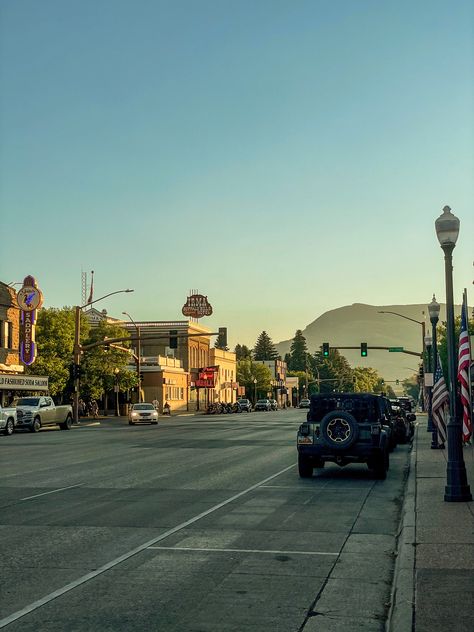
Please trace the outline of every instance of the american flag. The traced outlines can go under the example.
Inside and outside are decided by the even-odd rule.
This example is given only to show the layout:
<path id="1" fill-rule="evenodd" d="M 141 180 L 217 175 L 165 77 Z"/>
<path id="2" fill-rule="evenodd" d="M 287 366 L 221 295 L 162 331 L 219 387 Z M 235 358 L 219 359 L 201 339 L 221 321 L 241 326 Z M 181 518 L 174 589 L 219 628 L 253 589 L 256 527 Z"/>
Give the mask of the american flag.
<path id="1" fill-rule="evenodd" d="M 432 416 L 438 432 L 439 443 L 445 443 L 447 438 L 446 427 L 446 417 L 449 406 L 449 396 L 441 366 L 440 359 L 438 355 L 436 369 L 434 379 L 434 384 L 432 392 Z"/>
<path id="2" fill-rule="evenodd" d="M 460 394 L 463 413 L 462 433 L 464 442 L 468 442 L 472 433 L 472 428 L 470 410 L 469 379 L 470 350 L 469 345 L 467 310 L 465 301 L 463 301 L 461 316 L 461 329 L 459 338 L 458 371 L 457 375 L 460 386 Z"/>

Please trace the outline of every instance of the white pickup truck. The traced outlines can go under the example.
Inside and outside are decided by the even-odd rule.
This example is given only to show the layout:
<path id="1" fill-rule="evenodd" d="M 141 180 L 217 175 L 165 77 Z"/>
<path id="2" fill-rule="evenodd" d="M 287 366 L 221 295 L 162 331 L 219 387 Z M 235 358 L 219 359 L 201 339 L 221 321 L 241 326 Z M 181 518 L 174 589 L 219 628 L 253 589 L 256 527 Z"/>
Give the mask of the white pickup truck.
<path id="1" fill-rule="evenodd" d="M 43 396 L 39 397 L 25 397 L 17 399 L 13 403 L 17 410 L 17 428 L 27 428 L 32 432 L 38 432 L 42 427 L 52 425 L 57 425 L 64 430 L 68 430 L 72 427 L 73 419 L 72 407 L 69 405 L 64 405 L 56 406 L 51 397 Z"/>
<path id="2" fill-rule="evenodd" d="M 17 412 L 15 407 L 9 407 L 5 408 L 0 405 L 0 430 L 3 434 L 8 436 L 13 434 L 16 425 L 17 417 Z"/>

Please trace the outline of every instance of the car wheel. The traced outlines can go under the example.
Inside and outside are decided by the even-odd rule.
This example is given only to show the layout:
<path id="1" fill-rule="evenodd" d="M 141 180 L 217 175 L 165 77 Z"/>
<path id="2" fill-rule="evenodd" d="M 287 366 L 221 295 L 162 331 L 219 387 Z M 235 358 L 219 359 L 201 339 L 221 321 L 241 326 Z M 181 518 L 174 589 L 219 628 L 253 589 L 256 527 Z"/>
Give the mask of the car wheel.
<path id="1" fill-rule="evenodd" d="M 7 436 L 11 436 L 13 434 L 14 430 L 14 421 L 12 418 L 8 418 L 10 419 L 7 419 L 5 427 L 3 431 L 3 434 Z"/>
<path id="2" fill-rule="evenodd" d="M 324 416 L 322 420 L 320 429 L 321 437 L 326 445 L 332 449 L 345 449 L 349 447 L 358 440 L 359 428 L 356 419 L 349 413 L 345 411 L 332 411 Z"/>
<path id="3" fill-rule="evenodd" d="M 61 431 L 62 430 L 70 430 L 72 426 L 72 418 L 69 416 L 68 416 L 65 421 L 64 423 L 60 424 Z"/>
<path id="4" fill-rule="evenodd" d="M 306 458 L 301 455 L 298 455 L 298 470 L 300 478 L 311 478 L 313 474 L 313 464 Z"/>
<path id="5" fill-rule="evenodd" d="M 41 427 L 41 422 L 39 418 L 37 416 L 30 427 L 30 431 L 35 433 L 39 432 L 39 431 Z"/>

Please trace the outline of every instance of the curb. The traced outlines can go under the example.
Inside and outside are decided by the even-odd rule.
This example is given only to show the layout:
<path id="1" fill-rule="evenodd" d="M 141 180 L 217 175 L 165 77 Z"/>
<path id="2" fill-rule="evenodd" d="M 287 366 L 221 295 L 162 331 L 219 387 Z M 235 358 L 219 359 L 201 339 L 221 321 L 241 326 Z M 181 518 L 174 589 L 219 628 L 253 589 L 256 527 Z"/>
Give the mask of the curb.
<path id="1" fill-rule="evenodd" d="M 386 624 L 386 632 L 412 632 L 415 603 L 415 554 L 416 532 L 416 474 L 418 433 L 420 426 L 417 425 L 410 456 L 408 477 L 397 543 L 397 555 L 391 593 L 391 604 Z"/>

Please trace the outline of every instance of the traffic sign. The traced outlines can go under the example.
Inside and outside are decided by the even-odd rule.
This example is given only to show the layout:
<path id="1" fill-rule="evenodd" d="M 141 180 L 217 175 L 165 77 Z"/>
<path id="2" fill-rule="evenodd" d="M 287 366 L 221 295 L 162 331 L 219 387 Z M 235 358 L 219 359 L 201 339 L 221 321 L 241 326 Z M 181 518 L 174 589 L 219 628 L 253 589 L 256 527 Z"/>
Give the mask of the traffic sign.
<path id="1" fill-rule="evenodd" d="M 390 352 L 403 352 L 404 350 L 404 348 L 402 347 L 392 347 L 387 350 Z"/>

